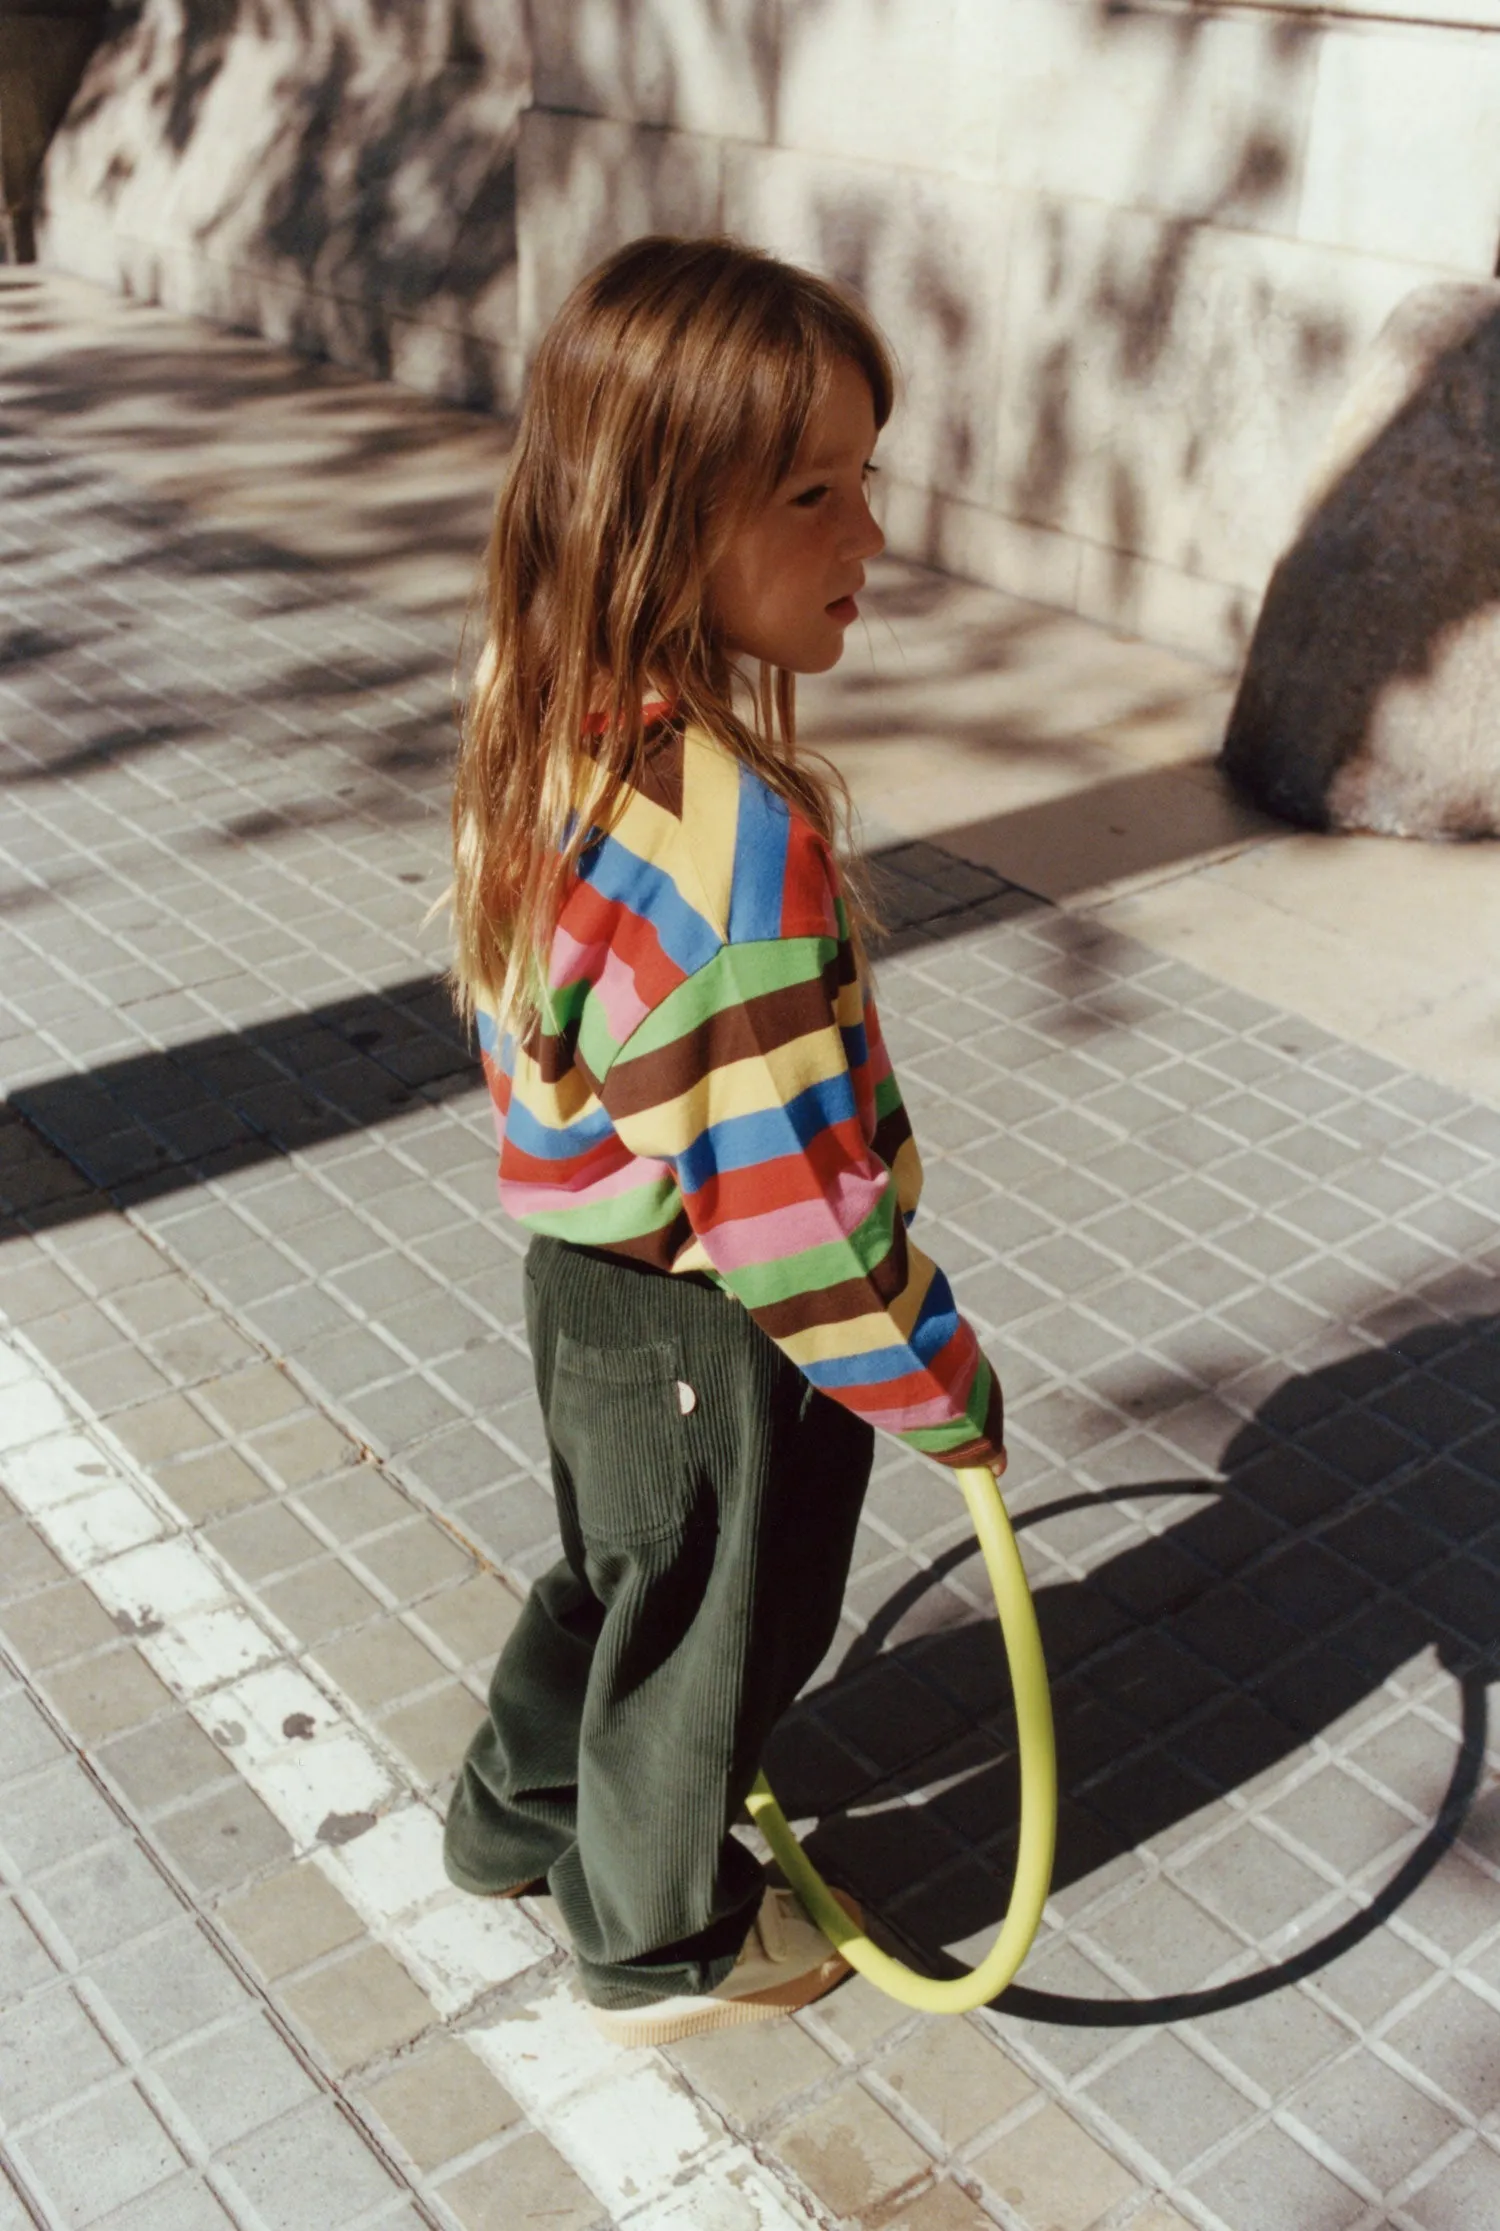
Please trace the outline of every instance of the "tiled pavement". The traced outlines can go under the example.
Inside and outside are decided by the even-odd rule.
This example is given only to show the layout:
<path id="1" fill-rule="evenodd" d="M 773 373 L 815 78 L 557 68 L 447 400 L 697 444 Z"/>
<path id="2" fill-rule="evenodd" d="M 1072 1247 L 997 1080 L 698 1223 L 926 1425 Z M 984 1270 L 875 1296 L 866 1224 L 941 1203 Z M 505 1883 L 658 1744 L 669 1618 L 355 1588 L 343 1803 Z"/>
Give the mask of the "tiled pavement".
<path id="1" fill-rule="evenodd" d="M 421 919 L 440 887 L 452 633 L 15 437 L 0 462 L 4 1066 L 0 1582 L 0 2133 L 0 2221 L 141 2226 L 746 2226 L 816 2223 L 1259 2231 L 1484 2231 L 1500 2217 L 1500 1798 L 1485 1705 L 1500 1629 L 1499 1113 L 927 847 L 890 853 L 882 1007 L 927 1157 L 930 1241 L 989 1337 L 1012 1403 L 1011 1476 L 1054 1676 L 1066 1794 L 1055 1896 L 1021 1988 L 970 2021 L 920 2021 L 855 1985 L 793 2025 L 640 2056 L 602 2053 L 582 2024 L 544 1914 L 485 1908 L 444 1891 L 433 1822 L 511 1606 L 550 1548 L 521 1339 L 515 1242 L 493 1209 L 487 1113 L 432 976 L 441 940 Z M 822 1816 L 813 1849 L 928 1958 L 984 1940 L 1001 1905 L 1013 1789 L 1003 1684 L 959 1505 L 937 1471 L 891 1453 L 874 1484 L 839 1648 L 770 1762 L 791 1809 Z"/>

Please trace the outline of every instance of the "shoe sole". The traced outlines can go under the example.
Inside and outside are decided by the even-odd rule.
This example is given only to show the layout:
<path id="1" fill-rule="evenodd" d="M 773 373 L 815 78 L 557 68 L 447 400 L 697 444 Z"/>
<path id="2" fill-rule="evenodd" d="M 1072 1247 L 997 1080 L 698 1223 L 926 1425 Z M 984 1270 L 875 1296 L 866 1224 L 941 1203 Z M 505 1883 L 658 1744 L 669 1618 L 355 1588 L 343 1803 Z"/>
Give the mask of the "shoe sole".
<path id="1" fill-rule="evenodd" d="M 547 1888 L 545 1875 L 511 1885 L 496 1887 L 481 1884 L 455 1873 L 452 1868 L 445 1866 L 449 1881 L 468 1895 L 486 1899 L 499 1899 L 510 1900 L 539 1894 Z"/>
<path id="2" fill-rule="evenodd" d="M 667 2016 L 649 2006 L 634 2009 L 612 2010 L 592 2006 L 589 2011 L 597 2028 L 610 2042 L 626 2047 L 661 2045 L 717 2029 L 749 2025 L 779 2018 L 817 2002 L 853 1972 L 850 1963 L 831 1948 L 829 1958 L 819 1966 L 769 1990 L 728 2000 L 708 1995 Z M 842 1893 L 834 1893 L 851 1919 L 863 1926 L 862 1913 L 853 1900 Z"/>

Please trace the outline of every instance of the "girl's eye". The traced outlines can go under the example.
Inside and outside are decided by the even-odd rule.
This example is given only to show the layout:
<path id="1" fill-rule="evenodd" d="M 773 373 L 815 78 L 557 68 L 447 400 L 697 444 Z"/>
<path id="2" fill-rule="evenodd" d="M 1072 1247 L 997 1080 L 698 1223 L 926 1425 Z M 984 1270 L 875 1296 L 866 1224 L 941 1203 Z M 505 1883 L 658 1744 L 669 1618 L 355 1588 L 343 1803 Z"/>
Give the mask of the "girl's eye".
<path id="1" fill-rule="evenodd" d="M 792 501 L 797 508 L 814 508 L 828 492 L 827 484 L 818 484 L 799 493 Z"/>

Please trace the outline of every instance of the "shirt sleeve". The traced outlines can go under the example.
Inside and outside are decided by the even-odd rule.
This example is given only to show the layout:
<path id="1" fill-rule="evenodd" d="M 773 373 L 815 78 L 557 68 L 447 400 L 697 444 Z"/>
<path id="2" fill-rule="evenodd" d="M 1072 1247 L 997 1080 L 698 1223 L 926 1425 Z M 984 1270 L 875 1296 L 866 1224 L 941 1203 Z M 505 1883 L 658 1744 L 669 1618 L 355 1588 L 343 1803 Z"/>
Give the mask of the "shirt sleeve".
<path id="1" fill-rule="evenodd" d="M 599 1081 L 599 1099 L 632 1154 L 670 1165 L 701 1251 L 730 1291 L 814 1385 L 881 1429 L 950 1467 L 1004 1463 L 999 1381 L 958 1309 L 945 1275 L 908 1236 L 907 1223 L 920 1181 L 906 1112 L 855 967 L 832 862 L 824 856 L 821 883 L 804 871 L 802 934 L 726 944 L 640 1023 Z"/>

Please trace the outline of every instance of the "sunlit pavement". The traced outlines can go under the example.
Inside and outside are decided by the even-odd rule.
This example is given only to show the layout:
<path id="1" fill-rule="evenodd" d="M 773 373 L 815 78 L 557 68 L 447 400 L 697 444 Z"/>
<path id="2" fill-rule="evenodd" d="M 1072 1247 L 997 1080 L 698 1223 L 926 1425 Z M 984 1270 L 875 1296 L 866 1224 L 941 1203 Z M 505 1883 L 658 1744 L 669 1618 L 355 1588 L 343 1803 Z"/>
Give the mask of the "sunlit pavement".
<path id="1" fill-rule="evenodd" d="M 807 711 L 854 784 L 891 924 L 880 1000 L 929 1165 L 924 1224 L 1006 1379 L 1017 1514 L 1054 1674 L 1065 1796 L 1055 1896 L 1020 1989 L 982 2016 L 926 2021 L 854 1984 L 791 2024 L 623 2055 L 593 2037 L 542 1909 L 464 1900 L 441 1877 L 437 1817 L 518 1594 L 552 1549 L 520 1320 L 518 1248 L 495 1210 L 487 1108 L 437 980 L 455 644 L 504 431 L 48 280 L 9 272 L 0 286 L 0 738 L 4 739 L 0 1223 L 0 2226 L 615 2226 L 1216 2227 L 1216 2231 L 1483 2231 L 1500 2218 L 1500 1808 L 1486 1702 L 1500 1628 L 1499 1046 L 1485 974 L 1500 902 L 1492 847 L 1439 852 L 1286 836 L 1227 799 L 1209 763 L 1225 678 L 1039 608 L 890 565 L 846 666 Z M 908 1952 L 973 1956 L 1003 1910 L 1014 1787 L 1004 1683 L 959 1502 L 938 1471 L 890 1451 L 873 1486 L 839 1644 L 768 1762 L 821 1859 Z"/>

